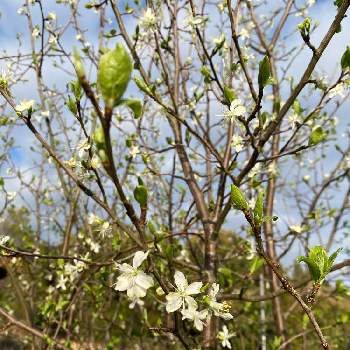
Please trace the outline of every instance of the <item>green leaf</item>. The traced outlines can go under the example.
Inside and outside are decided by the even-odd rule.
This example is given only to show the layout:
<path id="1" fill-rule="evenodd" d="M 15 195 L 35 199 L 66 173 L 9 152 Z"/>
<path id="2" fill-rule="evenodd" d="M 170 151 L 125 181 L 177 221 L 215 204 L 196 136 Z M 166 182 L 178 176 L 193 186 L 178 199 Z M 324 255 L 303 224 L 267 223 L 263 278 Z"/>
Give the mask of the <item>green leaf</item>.
<path id="1" fill-rule="evenodd" d="M 314 281 L 319 283 L 323 281 L 328 273 L 331 271 L 334 262 L 341 249 L 341 248 L 334 252 L 329 258 L 325 249 L 321 246 L 316 246 L 310 250 L 309 249 L 309 254 L 306 258 L 305 256 L 298 257 L 297 262 L 305 262 L 308 266 L 311 276 Z"/>
<path id="2" fill-rule="evenodd" d="M 265 55 L 261 62 L 260 60 L 259 67 L 258 80 L 259 88 L 262 89 L 270 82 L 270 65 L 269 58 Z"/>
<path id="3" fill-rule="evenodd" d="M 307 17 L 308 18 L 305 18 L 303 22 L 298 25 L 298 28 L 302 36 L 307 37 L 310 35 L 311 25 L 311 18 Z"/>
<path id="4" fill-rule="evenodd" d="M 75 116 L 76 116 L 77 112 L 77 107 L 76 102 L 69 94 L 66 102 L 66 104 L 71 113 Z"/>
<path id="5" fill-rule="evenodd" d="M 100 127 L 96 129 L 92 136 L 92 138 L 98 150 L 99 149 L 104 149 L 105 147 L 105 141 L 104 132 L 102 127 Z"/>
<path id="6" fill-rule="evenodd" d="M 309 143 L 308 141 L 309 146 L 316 145 L 326 139 L 327 134 L 323 129 L 321 126 L 318 126 L 314 128 L 309 138 Z"/>
<path id="7" fill-rule="evenodd" d="M 249 274 L 251 275 L 255 272 L 263 265 L 264 261 L 263 259 L 257 256 L 255 256 L 251 262 L 249 269 Z"/>
<path id="8" fill-rule="evenodd" d="M 239 210 L 246 211 L 249 209 L 248 203 L 247 202 L 243 194 L 238 187 L 233 184 L 231 186 L 231 199 L 233 207 Z"/>
<path id="9" fill-rule="evenodd" d="M 144 82 L 144 80 L 139 77 L 135 77 L 133 78 L 136 84 L 140 90 L 147 94 L 151 94 L 151 90 L 148 85 Z"/>
<path id="10" fill-rule="evenodd" d="M 236 99 L 236 96 L 233 90 L 233 89 L 230 88 L 226 86 L 224 86 L 224 96 L 226 100 L 229 104 L 235 99 Z"/>
<path id="11" fill-rule="evenodd" d="M 76 47 L 74 47 L 73 50 L 73 62 L 76 73 L 79 80 L 81 80 L 85 78 L 85 72 L 82 60 Z"/>
<path id="12" fill-rule="evenodd" d="M 292 107 L 294 111 L 297 115 L 300 115 L 302 113 L 302 109 L 299 101 L 297 100 L 296 99 L 293 103 L 293 106 Z"/>
<path id="13" fill-rule="evenodd" d="M 331 270 L 333 266 L 334 262 L 342 248 L 337 249 L 333 254 L 332 253 L 328 260 L 327 267 L 326 271 L 325 272 L 327 275 L 330 271 L 331 273 Z"/>
<path id="14" fill-rule="evenodd" d="M 350 48 L 348 45 L 345 51 L 342 56 L 341 61 L 341 67 L 344 72 L 346 69 L 350 69 Z"/>
<path id="15" fill-rule="evenodd" d="M 256 201 L 254 209 L 254 220 L 255 224 L 260 225 L 262 225 L 261 224 L 263 220 L 263 206 L 264 196 L 264 192 L 259 192 Z"/>
<path id="16" fill-rule="evenodd" d="M 210 83 L 211 79 L 210 71 L 208 67 L 204 66 L 202 66 L 200 71 L 201 73 L 204 77 L 204 82 L 206 83 Z"/>
<path id="17" fill-rule="evenodd" d="M 105 102 L 111 109 L 116 105 L 123 95 L 130 80 L 133 67 L 132 61 L 128 53 L 121 44 L 117 44 L 115 50 L 110 50 L 101 56 L 99 63 L 97 82 Z"/>
<path id="18" fill-rule="evenodd" d="M 143 185 L 137 185 L 134 191 L 134 196 L 135 200 L 139 203 L 141 207 L 145 207 L 147 206 L 148 194 L 146 187 Z"/>
<path id="19" fill-rule="evenodd" d="M 302 256 L 297 258 L 297 262 L 304 262 L 308 265 L 309 271 L 313 280 L 316 282 L 319 281 L 321 274 L 321 272 L 316 262 L 309 258 L 309 257 Z"/>
<path id="20" fill-rule="evenodd" d="M 120 105 L 124 105 L 131 109 L 133 113 L 135 119 L 138 119 L 142 114 L 142 104 L 140 100 L 136 99 L 123 99 L 117 104 Z"/>

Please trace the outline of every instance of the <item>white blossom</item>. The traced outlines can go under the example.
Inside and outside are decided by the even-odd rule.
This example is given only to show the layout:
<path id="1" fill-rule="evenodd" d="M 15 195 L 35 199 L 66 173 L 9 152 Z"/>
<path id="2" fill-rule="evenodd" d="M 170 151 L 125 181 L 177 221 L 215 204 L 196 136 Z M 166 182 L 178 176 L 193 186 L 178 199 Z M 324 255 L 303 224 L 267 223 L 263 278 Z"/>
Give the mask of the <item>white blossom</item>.
<path id="1" fill-rule="evenodd" d="M 47 17 L 49 19 L 47 20 L 52 20 L 53 21 L 57 19 L 57 17 L 56 13 L 52 12 L 50 12 Z"/>
<path id="2" fill-rule="evenodd" d="M 35 102 L 34 100 L 27 100 L 25 99 L 20 101 L 20 105 L 19 103 L 15 108 L 16 111 L 21 113 L 27 110 L 33 109 Z"/>
<path id="3" fill-rule="evenodd" d="M 230 307 L 226 302 L 221 303 L 217 301 L 216 297 L 219 291 L 219 284 L 215 283 L 213 283 L 206 298 L 206 301 L 210 310 L 212 311 L 215 316 L 220 317 L 226 320 L 230 320 L 234 317 L 229 313 Z"/>
<path id="4" fill-rule="evenodd" d="M 198 331 L 202 331 L 205 323 L 202 321 L 205 320 L 208 316 L 208 310 L 205 309 L 201 311 L 198 311 L 197 308 L 187 308 L 189 309 L 184 309 L 181 311 L 182 317 L 183 320 L 188 319 L 194 322 L 194 326 Z"/>
<path id="5" fill-rule="evenodd" d="M 117 282 L 113 286 L 115 290 L 120 291 L 127 291 L 128 297 L 132 300 L 143 298 L 146 294 L 148 289 L 152 287 L 154 283 L 152 277 L 148 275 L 139 268 L 141 265 L 147 258 L 149 252 L 139 251 L 135 253 L 132 266 L 126 263 L 116 265 L 121 274 L 117 279 Z"/>
<path id="6" fill-rule="evenodd" d="M 228 119 L 234 119 L 237 117 L 242 116 L 246 113 L 246 109 L 241 103 L 240 99 L 234 99 L 231 103 L 228 111 L 225 111 L 223 115 L 219 115 L 219 116 L 223 116 Z"/>
<path id="7" fill-rule="evenodd" d="M 186 305 L 190 308 L 195 309 L 197 308 L 197 303 L 191 295 L 195 295 L 201 293 L 202 282 L 194 282 L 189 285 L 183 273 L 177 270 L 174 275 L 174 279 L 176 287 L 176 292 L 170 292 L 166 297 L 167 302 L 166 307 L 167 313 L 174 312 L 182 307 L 184 310 Z"/>
<path id="8" fill-rule="evenodd" d="M 228 329 L 226 325 L 224 325 L 222 329 L 222 331 L 219 331 L 217 337 L 221 343 L 222 347 L 231 349 L 232 348 L 229 339 L 236 335 L 235 333 L 229 333 Z"/>
<path id="9" fill-rule="evenodd" d="M 141 17 L 139 22 L 141 27 L 145 29 L 151 29 L 156 23 L 156 18 L 151 8 L 147 8 L 142 17 Z"/>
<path id="10" fill-rule="evenodd" d="M 6 235 L 7 236 L 1 235 L 0 236 L 0 245 L 6 245 L 6 244 L 10 239 L 10 237 Z"/>
<path id="11" fill-rule="evenodd" d="M 40 34 L 40 30 L 38 26 L 35 26 L 32 31 L 32 36 L 33 38 L 37 38 Z"/>
<path id="12" fill-rule="evenodd" d="M 301 117 L 298 114 L 294 113 L 292 114 L 288 117 L 288 121 L 292 128 L 293 129 L 295 129 L 297 125 L 301 123 L 302 121 Z"/>
<path id="13" fill-rule="evenodd" d="M 91 147 L 90 143 L 89 143 L 88 139 L 85 139 L 77 145 L 78 155 L 81 159 L 84 155 L 86 151 L 87 152 Z"/>
<path id="14" fill-rule="evenodd" d="M 243 144 L 244 139 L 241 136 L 237 135 L 233 135 L 231 141 L 231 145 L 234 150 L 238 153 L 244 149 L 244 142 Z"/>

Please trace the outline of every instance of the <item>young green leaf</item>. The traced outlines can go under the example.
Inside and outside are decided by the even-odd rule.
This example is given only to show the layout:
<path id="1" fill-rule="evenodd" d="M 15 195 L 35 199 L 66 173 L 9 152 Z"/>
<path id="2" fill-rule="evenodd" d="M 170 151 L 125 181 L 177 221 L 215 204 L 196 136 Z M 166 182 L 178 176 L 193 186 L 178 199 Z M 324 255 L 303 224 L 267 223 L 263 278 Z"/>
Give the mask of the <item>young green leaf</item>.
<path id="1" fill-rule="evenodd" d="M 321 126 L 318 126 L 314 128 L 309 138 L 309 143 L 308 141 L 309 146 L 317 145 L 319 143 L 325 140 L 327 135 L 327 134 L 323 129 Z"/>
<path id="2" fill-rule="evenodd" d="M 122 105 L 122 104 L 130 108 L 133 113 L 135 119 L 138 119 L 142 114 L 142 104 L 140 100 L 136 99 L 121 99 L 118 105 Z"/>
<path id="3" fill-rule="evenodd" d="M 297 262 L 305 262 L 308 266 L 312 279 L 317 283 L 321 283 L 325 278 L 326 276 L 331 270 L 334 262 L 341 249 L 339 249 L 335 252 L 334 252 L 329 258 L 325 249 L 321 246 L 316 246 L 310 250 L 309 249 L 309 254 L 306 258 L 305 256 L 298 257 Z"/>
<path id="4" fill-rule="evenodd" d="M 76 73 L 79 80 L 81 80 L 85 78 L 85 72 L 82 60 L 76 47 L 74 47 L 73 50 L 73 62 Z"/>
<path id="5" fill-rule="evenodd" d="M 104 132 L 102 127 L 98 127 L 95 131 L 92 136 L 92 138 L 98 150 L 99 149 L 104 149 L 105 147 L 105 141 Z"/>
<path id="6" fill-rule="evenodd" d="M 261 224 L 263 220 L 263 206 L 264 196 L 264 192 L 259 192 L 257 197 L 254 209 L 254 220 L 255 224 L 260 225 L 262 225 Z"/>
<path id="7" fill-rule="evenodd" d="M 233 207 L 239 210 L 246 211 L 249 209 L 248 203 L 247 202 L 243 194 L 238 187 L 232 184 L 231 187 L 231 199 Z"/>
<path id="8" fill-rule="evenodd" d="M 341 61 L 341 67 L 343 71 L 350 69 L 350 48 L 348 45 L 345 51 L 342 56 Z"/>
<path id="9" fill-rule="evenodd" d="M 269 83 L 270 79 L 270 64 L 268 56 L 265 55 L 263 59 L 260 61 L 259 66 L 258 80 L 259 88 L 262 89 Z"/>
<path id="10" fill-rule="evenodd" d="M 134 191 L 134 197 L 136 201 L 140 204 L 140 207 L 146 207 L 147 205 L 148 195 L 146 187 L 143 185 L 137 185 Z"/>
<path id="11" fill-rule="evenodd" d="M 229 104 L 235 99 L 236 99 L 236 96 L 233 90 L 230 88 L 226 86 L 224 86 L 224 96 L 226 100 Z"/>
<path id="12" fill-rule="evenodd" d="M 110 50 L 101 56 L 99 63 L 97 82 L 105 102 L 111 109 L 116 105 L 123 95 L 130 80 L 133 67 L 132 61 L 129 54 L 121 44 L 117 44 L 114 50 Z"/>

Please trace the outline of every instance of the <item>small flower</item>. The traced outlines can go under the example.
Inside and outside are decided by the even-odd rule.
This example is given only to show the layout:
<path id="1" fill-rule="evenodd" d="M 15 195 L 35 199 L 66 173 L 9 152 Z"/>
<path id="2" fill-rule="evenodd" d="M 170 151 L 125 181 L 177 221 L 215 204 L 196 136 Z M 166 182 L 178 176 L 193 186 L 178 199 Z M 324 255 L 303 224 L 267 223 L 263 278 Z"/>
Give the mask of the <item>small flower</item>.
<path id="1" fill-rule="evenodd" d="M 95 154 L 94 154 L 91 159 L 91 160 L 90 164 L 92 168 L 97 169 L 99 169 L 101 166 L 102 165 L 100 157 L 99 157 Z"/>
<path id="2" fill-rule="evenodd" d="M 184 308 L 187 303 L 188 308 L 197 309 L 197 303 L 191 295 L 195 295 L 200 293 L 200 290 L 202 286 L 202 282 L 194 282 L 189 285 L 183 273 L 179 271 L 176 271 L 174 277 L 176 287 L 176 292 L 169 293 L 166 297 L 167 302 L 166 309 L 167 313 L 174 312 L 180 308 L 186 309 Z"/>
<path id="3" fill-rule="evenodd" d="M 15 109 L 16 111 L 21 113 L 28 110 L 32 110 L 34 106 L 35 102 L 34 100 L 25 100 L 27 99 L 20 101 L 20 104 L 15 107 Z"/>
<path id="4" fill-rule="evenodd" d="M 217 336 L 217 337 L 221 343 L 222 347 L 231 349 L 231 344 L 229 340 L 231 338 L 237 334 L 235 333 L 229 333 L 228 329 L 226 325 L 224 325 L 221 332 L 220 330 Z"/>
<path id="5" fill-rule="evenodd" d="M 57 17 L 55 13 L 54 12 L 50 12 L 47 17 L 48 20 L 53 21 L 57 19 Z"/>
<path id="6" fill-rule="evenodd" d="M 100 224 L 102 221 L 103 220 L 96 215 L 92 213 L 89 213 L 88 218 L 88 223 L 89 225 L 93 225 Z"/>
<path id="7" fill-rule="evenodd" d="M 135 253 L 132 266 L 126 263 L 121 264 L 117 264 L 117 269 L 123 273 L 118 277 L 117 282 L 113 286 L 115 290 L 120 291 L 127 291 L 128 297 L 132 300 L 139 299 L 146 296 L 147 290 L 148 289 L 153 286 L 154 282 L 152 277 L 148 275 L 141 270 L 139 268 L 143 262 L 147 259 L 149 252 L 139 251 Z"/>
<path id="8" fill-rule="evenodd" d="M 89 237 L 86 241 L 86 242 L 90 247 L 90 248 L 93 252 L 97 254 L 97 252 L 98 254 L 101 248 L 101 245 L 99 243 L 92 241 Z"/>
<path id="9" fill-rule="evenodd" d="M 41 114 L 43 117 L 49 117 L 50 115 L 50 111 L 48 110 L 44 111 L 42 111 Z"/>
<path id="10" fill-rule="evenodd" d="M 238 99 L 234 99 L 231 103 L 228 111 L 224 112 L 224 114 L 218 116 L 223 116 L 228 119 L 234 119 L 237 117 L 244 115 L 246 112 L 246 108 L 242 105 L 240 100 Z"/>
<path id="11" fill-rule="evenodd" d="M 216 299 L 216 295 L 218 294 L 219 290 L 219 284 L 215 283 L 213 283 L 210 289 L 208 294 L 205 298 L 206 302 L 208 305 L 209 309 L 213 312 L 215 316 L 220 317 L 226 320 L 230 320 L 234 317 L 229 313 L 230 307 L 228 303 L 227 302 L 219 303 Z"/>
<path id="12" fill-rule="evenodd" d="M 202 320 L 206 319 L 208 316 L 208 310 L 205 309 L 201 311 L 198 311 L 197 308 L 190 308 L 186 309 L 183 309 L 181 312 L 182 316 L 182 320 L 188 319 L 194 322 L 194 326 L 198 331 L 202 331 L 203 329 L 204 323 Z"/>
<path id="13" fill-rule="evenodd" d="M 89 143 L 88 139 L 85 139 L 77 145 L 78 155 L 81 159 L 84 155 L 86 151 L 87 152 L 91 147 L 90 143 Z"/>
<path id="14" fill-rule="evenodd" d="M 108 236 L 112 233 L 112 227 L 109 222 L 107 222 L 107 221 L 103 223 L 100 228 L 100 233 L 103 238 L 107 237 Z"/>
<path id="15" fill-rule="evenodd" d="M 190 15 L 186 21 L 187 26 L 194 27 L 203 25 L 208 19 L 207 17 L 198 15 L 194 17 Z"/>
<path id="16" fill-rule="evenodd" d="M 63 291 L 67 289 L 66 286 L 67 278 L 63 276 L 65 275 L 60 275 L 59 278 L 58 282 L 56 286 L 57 289 L 62 289 Z"/>
<path id="17" fill-rule="evenodd" d="M 7 192 L 7 200 L 10 201 L 14 199 L 16 197 L 17 193 L 15 192 Z"/>
<path id="18" fill-rule="evenodd" d="M 6 245 L 7 243 L 10 239 L 10 237 L 6 235 L 7 236 L 1 235 L 0 236 L 0 245 Z"/>
<path id="19" fill-rule="evenodd" d="M 156 18 L 151 8 L 147 8 L 143 15 L 140 19 L 140 26 L 144 28 L 145 29 L 151 29 L 156 23 Z"/>
<path id="20" fill-rule="evenodd" d="M 303 226 L 299 225 L 291 225 L 290 224 L 289 229 L 292 231 L 298 234 L 301 234 L 303 232 L 304 228 Z"/>
<path id="21" fill-rule="evenodd" d="M 40 34 L 40 30 L 38 26 L 35 26 L 33 29 L 32 33 L 32 37 L 35 38 L 37 38 Z"/>
<path id="22" fill-rule="evenodd" d="M 291 125 L 292 129 L 295 129 L 298 125 L 302 123 L 302 119 L 301 118 L 298 114 L 294 113 L 288 117 L 288 121 Z"/>
<path id="23" fill-rule="evenodd" d="M 242 28 L 240 32 L 239 33 L 239 37 L 243 39 L 244 40 L 249 38 L 250 36 L 249 32 L 246 28 Z"/>
<path id="24" fill-rule="evenodd" d="M 137 146 L 132 146 L 129 151 L 130 156 L 133 158 L 135 158 L 137 154 L 141 153 L 140 152 L 139 147 Z"/>
<path id="25" fill-rule="evenodd" d="M 241 136 L 237 135 L 233 135 L 231 141 L 231 145 L 235 150 L 238 153 L 243 150 L 244 146 L 244 140 Z"/>

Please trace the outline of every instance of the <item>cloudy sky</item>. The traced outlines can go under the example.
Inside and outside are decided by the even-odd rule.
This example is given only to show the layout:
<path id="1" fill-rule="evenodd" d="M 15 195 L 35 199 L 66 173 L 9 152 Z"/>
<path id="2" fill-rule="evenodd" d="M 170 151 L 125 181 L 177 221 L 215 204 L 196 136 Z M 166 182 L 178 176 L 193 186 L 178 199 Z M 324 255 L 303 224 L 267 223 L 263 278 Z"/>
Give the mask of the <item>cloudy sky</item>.
<path id="1" fill-rule="evenodd" d="M 18 54 L 19 47 L 17 43 L 21 42 L 20 52 L 30 54 L 30 34 L 27 28 L 26 17 L 17 13 L 23 2 L 19 0 L 0 0 L 0 47 L 2 51 L 0 55 L 0 67 L 6 68 L 6 61 L 5 56 Z M 339 64 L 340 58 L 347 45 L 350 45 L 350 18 L 346 18 L 343 22 L 341 33 L 335 35 L 334 39 L 321 59 L 317 67 L 318 74 L 333 78 L 339 71 Z M 32 169 L 33 159 L 28 149 L 33 142 L 33 138 L 23 125 L 15 128 L 12 134 L 15 139 L 15 146 L 12 150 L 12 157 L 15 161 L 17 167 L 23 170 Z M 309 11 L 309 16 L 320 24 L 312 36 L 312 41 L 315 45 L 319 43 L 321 39 L 327 31 L 336 13 L 336 8 L 330 0 L 318 0 Z M 67 82 L 71 80 L 72 76 L 53 66 L 50 60 L 44 66 L 44 74 L 46 85 L 64 88 Z M 80 20 L 82 27 L 89 30 L 85 33 L 88 40 L 94 47 L 97 43 L 98 16 L 94 12 L 82 8 Z M 14 85 L 13 93 L 18 101 L 24 98 L 38 100 L 35 81 L 33 73 L 27 73 L 27 83 Z M 53 11 L 57 16 L 58 22 L 63 25 L 69 18 L 69 7 L 57 4 L 55 0 L 43 0 L 45 15 Z M 310 50 L 306 50 L 295 62 L 291 70 L 296 82 L 306 67 L 307 63 L 311 56 Z M 339 137 L 342 130 L 349 122 L 350 103 L 346 102 L 337 115 L 339 119 Z M 63 34 L 62 39 L 64 46 L 70 50 L 75 45 L 79 45 L 74 31 L 70 28 Z M 288 21 L 283 34 L 293 31 L 300 22 L 300 17 L 292 16 Z M 292 47 L 301 43 L 300 34 L 296 33 L 286 39 L 286 46 Z M 18 181 L 14 179 L 6 182 L 7 191 L 16 191 L 18 187 Z M 39 7 L 35 6 L 33 13 L 34 24 L 40 24 Z M 270 6 L 274 6 L 279 1 L 270 1 L 263 11 L 268 11 Z M 336 161 L 336 157 L 330 157 L 329 167 Z M 116 25 L 113 19 L 110 28 Z M 31 172 L 27 170 L 27 176 L 30 177 Z M 22 198 L 15 199 L 20 203 Z M 87 1 L 81 1 L 82 6 Z M 339 138 L 340 143 L 344 142 Z"/>

